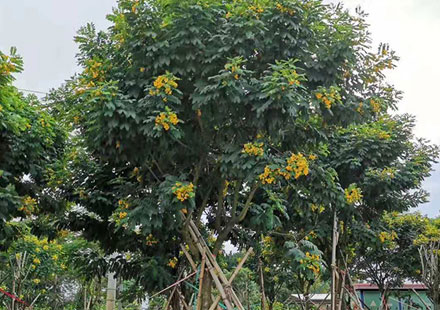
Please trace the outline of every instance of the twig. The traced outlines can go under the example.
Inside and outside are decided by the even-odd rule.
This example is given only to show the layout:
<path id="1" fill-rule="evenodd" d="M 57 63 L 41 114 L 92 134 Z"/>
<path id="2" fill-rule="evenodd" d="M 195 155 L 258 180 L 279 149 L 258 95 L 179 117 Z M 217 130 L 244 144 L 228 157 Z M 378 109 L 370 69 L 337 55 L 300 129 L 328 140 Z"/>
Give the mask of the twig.
<path id="1" fill-rule="evenodd" d="M 152 298 L 164 292 L 186 280 L 190 278 L 196 274 L 198 272 L 194 272 L 192 273 L 186 277 L 178 281 L 166 288 L 151 296 L 149 297 Z"/>

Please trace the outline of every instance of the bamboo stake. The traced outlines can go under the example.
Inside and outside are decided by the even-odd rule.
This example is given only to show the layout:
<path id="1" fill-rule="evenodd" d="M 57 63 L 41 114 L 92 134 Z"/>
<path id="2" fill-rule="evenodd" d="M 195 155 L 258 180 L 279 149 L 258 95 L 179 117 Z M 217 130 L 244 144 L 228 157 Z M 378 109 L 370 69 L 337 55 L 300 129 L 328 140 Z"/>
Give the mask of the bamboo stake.
<path id="1" fill-rule="evenodd" d="M 168 290 L 173 287 L 190 278 L 196 274 L 198 272 L 194 272 L 184 278 L 176 282 L 168 287 L 149 297 L 150 298 L 152 298 Z"/>
<path id="2" fill-rule="evenodd" d="M 165 308 L 165 310 L 168 310 L 170 304 L 172 300 L 172 296 L 173 297 L 176 290 L 178 286 L 176 284 L 173 288 L 173 289 L 167 301 Z M 181 278 L 183 273 L 183 270 L 181 270 L 178 277 L 178 282 Z"/>
<path id="3" fill-rule="evenodd" d="M 343 295 L 345 284 L 346 276 L 344 275 L 343 277 L 341 286 L 339 295 L 340 297 L 339 296 L 339 301 L 338 310 L 341 310 L 342 308 L 343 299 Z"/>
<path id="4" fill-rule="evenodd" d="M 229 310 L 233 310 L 232 304 L 231 303 L 223 288 L 223 287 L 215 271 L 213 265 L 209 256 L 213 254 L 209 252 L 209 247 L 206 252 L 208 253 L 208 258 L 205 262 L 217 288 L 218 289 L 225 304 L 228 309 Z M 204 249 L 201 244 L 200 239 L 198 239 L 196 234 L 192 228 L 191 222 L 193 224 L 192 220 L 190 220 L 190 227 L 189 231 L 196 244 L 197 247 L 200 253 L 204 253 Z"/>
<path id="5" fill-rule="evenodd" d="M 331 287 L 331 310 L 336 310 L 336 282 L 337 278 L 336 271 L 336 258 L 337 236 L 337 214 L 336 209 L 335 207 L 334 214 L 333 224 L 332 243 L 332 253 L 331 266 L 332 270 Z"/>
<path id="6" fill-rule="evenodd" d="M 183 295 L 179 290 L 178 292 L 179 298 L 180 300 L 184 306 L 186 310 L 191 310 L 191 308 L 186 302 Z"/>
<path id="7" fill-rule="evenodd" d="M 431 307 L 428 305 L 426 303 L 417 291 L 413 288 L 412 289 L 412 290 L 423 304 L 424 304 L 427 310 L 430 310 Z"/>
<path id="8" fill-rule="evenodd" d="M 199 282 L 199 290 L 197 298 L 197 305 L 196 310 L 201 310 L 201 302 L 202 292 L 204 277 L 205 263 L 206 257 L 203 252 L 202 257 L 201 268 Z"/>
<path id="9" fill-rule="evenodd" d="M 186 250 L 185 246 L 183 246 L 182 244 L 180 245 L 183 252 L 190 263 L 191 267 L 192 267 L 193 271 L 197 271 L 197 268 L 195 263 L 188 251 Z"/>
<path id="10" fill-rule="evenodd" d="M 264 284 L 263 270 L 262 265 L 261 259 L 259 259 L 260 278 L 261 288 L 262 293 L 261 300 L 262 305 L 261 305 L 263 310 L 267 309 L 266 308 L 266 300 Z"/>
<path id="11" fill-rule="evenodd" d="M 346 273 L 349 283 L 350 287 L 352 288 L 354 292 L 355 300 L 360 309 L 362 309 L 363 308 L 360 300 L 357 294 L 355 289 L 354 284 L 351 277 L 346 258 L 344 258 L 342 251 L 340 251 L 341 255 L 341 256 L 343 259 L 344 264 L 346 269 Z"/>
<path id="12" fill-rule="evenodd" d="M 198 229 L 194 222 L 191 219 L 189 222 L 190 225 L 189 230 L 193 238 L 197 245 L 197 247 L 202 247 L 206 251 L 208 259 L 216 271 L 218 276 L 225 286 L 227 291 L 232 298 L 239 310 L 244 310 L 243 306 L 235 293 L 230 286 L 226 277 L 223 272 L 206 243 L 198 230 Z M 202 254 L 202 250 L 198 249 L 200 250 Z"/>
<path id="13" fill-rule="evenodd" d="M 234 271 L 234 272 L 228 281 L 229 284 L 231 285 L 233 281 L 243 266 L 245 262 L 249 256 L 253 251 L 253 247 L 249 248 L 245 255 L 238 265 Z M 217 296 L 214 301 L 209 310 L 214 310 L 219 302 L 221 298 L 220 296 Z"/>
<path id="14" fill-rule="evenodd" d="M 214 269 L 209 260 L 207 260 L 206 263 L 208 267 L 208 269 L 216 285 L 217 289 L 218 289 L 225 304 L 228 310 L 233 310 L 233 307 L 227 295 L 226 294 L 220 281 L 214 270 Z"/>

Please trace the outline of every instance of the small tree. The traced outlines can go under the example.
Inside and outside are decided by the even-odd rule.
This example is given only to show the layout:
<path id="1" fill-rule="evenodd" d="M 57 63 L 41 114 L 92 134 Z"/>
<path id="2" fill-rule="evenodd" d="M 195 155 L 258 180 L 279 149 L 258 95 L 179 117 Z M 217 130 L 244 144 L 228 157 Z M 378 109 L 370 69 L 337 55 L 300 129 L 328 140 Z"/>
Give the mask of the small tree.
<path id="1" fill-rule="evenodd" d="M 35 96 L 24 97 L 12 84 L 14 80 L 13 74 L 21 72 L 23 64 L 22 59 L 16 54 L 16 50 L 12 47 L 10 56 L 0 52 L 0 250 L 8 249 L 8 243 L 12 240 L 11 236 L 14 232 L 11 225 L 6 225 L 7 221 L 14 217 L 23 218 L 38 214 L 40 209 L 40 204 L 44 204 L 47 210 L 54 210 L 53 206 L 56 205 L 56 201 L 45 190 L 48 183 L 48 172 L 49 164 L 61 157 L 64 146 L 65 132 L 45 110 Z"/>
<path id="2" fill-rule="evenodd" d="M 419 280 L 429 289 L 429 296 L 434 305 L 434 309 L 440 309 L 440 263 L 439 259 L 440 251 L 440 219 L 434 219 L 429 222 L 426 228 L 426 230 L 421 233 L 415 243 L 418 245 L 421 267 Z"/>
<path id="3" fill-rule="evenodd" d="M 395 212 L 385 214 L 384 218 L 379 222 L 363 228 L 364 232 L 358 232 L 363 238 L 359 246 L 358 255 L 355 259 L 356 274 L 362 279 L 377 285 L 382 296 L 383 306 L 386 308 L 388 304 L 388 298 L 392 289 L 401 286 L 406 279 L 415 278 L 420 270 L 420 265 L 418 252 L 418 248 L 415 244 L 416 238 L 425 230 L 428 220 L 419 214 L 400 214 Z"/>

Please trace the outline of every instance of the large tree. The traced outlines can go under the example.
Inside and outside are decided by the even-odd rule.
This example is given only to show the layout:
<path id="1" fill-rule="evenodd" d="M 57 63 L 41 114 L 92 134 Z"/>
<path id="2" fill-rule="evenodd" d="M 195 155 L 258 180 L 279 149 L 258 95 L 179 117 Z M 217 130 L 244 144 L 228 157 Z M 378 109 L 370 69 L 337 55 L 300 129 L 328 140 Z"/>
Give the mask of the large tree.
<path id="1" fill-rule="evenodd" d="M 58 125 L 35 96 L 24 97 L 12 84 L 14 80 L 13 74 L 21 72 L 23 64 L 22 60 L 13 47 L 9 55 L 0 52 L 0 249 L 3 249 L 8 236 L 10 237 L 14 227 L 6 223 L 13 217 L 20 218 L 25 218 L 39 213 L 40 205 L 53 206 L 57 204 L 51 195 L 45 191 L 47 185 L 50 181 L 49 168 L 51 163 L 62 156 L 64 148 L 65 133 L 62 127 Z"/>
<path id="2" fill-rule="evenodd" d="M 72 147 L 62 173 L 54 176 L 53 192 L 65 194 L 71 208 L 70 227 L 82 230 L 87 237 L 100 240 L 108 251 L 135 251 L 143 253 L 133 266 L 137 278 L 152 292 L 177 276 L 175 268 L 181 241 L 185 242 L 197 259 L 197 252 L 181 214 L 193 219 L 205 234 L 214 234 L 213 253 L 218 254 L 226 240 L 232 240 L 237 246 L 247 246 L 262 233 L 277 230 L 288 234 L 296 228 L 304 235 L 321 223 L 316 240 L 327 244 L 332 225 L 328 221 L 336 210 L 343 224 L 372 215 L 377 216 L 386 209 L 404 209 L 418 202 L 420 196 L 413 192 L 428 173 L 435 151 L 424 144 L 411 141 L 411 121 L 404 117 L 388 117 L 388 110 L 394 109 L 400 94 L 384 81 L 383 69 L 393 67 L 397 56 L 383 45 L 377 54 L 369 52 L 369 38 L 362 14 L 352 16 L 340 7 L 327 6 L 318 1 L 176 1 L 172 0 L 140 1 L 121 0 L 108 18 L 114 24 L 105 32 L 96 32 L 92 24 L 82 28 L 76 39 L 80 46 L 78 60 L 84 71 L 51 96 L 55 114 L 73 127 Z M 210 307 L 210 277 L 204 277 L 203 310 Z M 376 187 L 373 181 L 393 173 L 398 181 Z"/>

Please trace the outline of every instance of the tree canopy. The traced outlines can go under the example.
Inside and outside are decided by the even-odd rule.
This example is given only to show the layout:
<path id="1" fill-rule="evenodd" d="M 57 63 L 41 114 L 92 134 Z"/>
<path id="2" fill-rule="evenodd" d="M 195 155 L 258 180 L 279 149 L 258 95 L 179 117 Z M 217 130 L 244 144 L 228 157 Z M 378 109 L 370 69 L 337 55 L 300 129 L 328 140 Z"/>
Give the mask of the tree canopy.
<path id="1" fill-rule="evenodd" d="M 28 205 L 39 205 L 39 213 L 56 217 L 56 226 L 81 232 L 84 237 L 100 242 L 107 254 L 118 251 L 122 255 L 115 259 L 119 274 L 126 278 L 134 278 L 150 292 L 158 291 L 177 277 L 177 270 L 185 265 L 180 251 L 183 242 L 198 260 L 196 245 L 189 235 L 187 218 L 192 219 L 208 240 L 214 254 L 218 256 L 227 240 L 240 249 L 254 245 L 274 303 L 277 282 L 272 271 L 282 270 L 296 277 L 296 285 L 307 290 L 317 281 L 328 276 L 334 214 L 338 219 L 339 243 L 345 262 L 338 251 L 339 267 L 353 263 L 356 256 L 363 254 L 359 244 L 371 235 L 370 222 L 382 219 L 385 212 L 406 211 L 426 200 L 427 195 L 421 186 L 438 154 L 436 147 L 413 136 L 414 117 L 396 114 L 401 93 L 386 82 L 384 70 L 393 69 L 399 57 L 385 44 L 373 53 L 364 14 L 360 9 L 353 15 L 340 6 L 326 5 L 319 1 L 284 0 L 280 1 L 160 0 L 120 0 L 108 18 L 113 24 L 107 31 L 97 31 L 91 23 L 78 32 L 79 53 L 76 58 L 84 70 L 46 98 L 50 108 L 45 111 L 32 105 L 31 99 L 22 97 L 10 84 L 11 78 L 0 80 L 1 112 L 9 110 L 0 139 L 13 142 L 9 148 L 20 147 L 21 152 L 1 153 L 12 158 L 0 162 L 4 177 L 0 181 L 0 194 L 7 198 L 8 216 L 15 214 L 20 198 Z M 2 56 L 2 69 L 12 71 L 21 66 L 20 58 L 6 58 Z M 32 193 L 20 189 L 28 178 L 36 189 Z M 208 309 L 211 296 L 208 290 L 204 295 L 203 309 Z M 55 117 L 70 134 L 67 138 L 54 122 Z M 10 108 L 2 102 L 24 105 L 25 109 Z M 27 131 L 38 130 L 34 136 Z"/>

